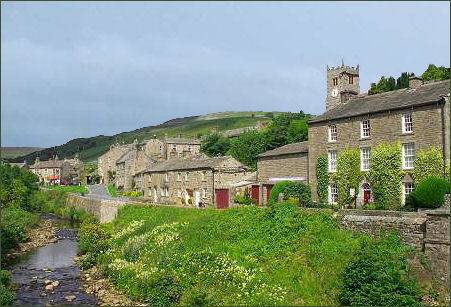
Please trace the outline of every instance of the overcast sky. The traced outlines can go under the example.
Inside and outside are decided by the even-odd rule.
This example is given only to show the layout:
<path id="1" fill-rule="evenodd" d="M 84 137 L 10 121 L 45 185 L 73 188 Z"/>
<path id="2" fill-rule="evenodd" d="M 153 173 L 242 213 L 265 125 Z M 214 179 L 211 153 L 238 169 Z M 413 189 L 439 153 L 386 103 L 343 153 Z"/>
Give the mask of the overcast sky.
<path id="1" fill-rule="evenodd" d="M 360 65 L 361 91 L 365 90 L 382 75 L 399 75 L 403 70 L 421 74 L 429 63 L 449 66 L 450 48 L 450 2 L 350 3 L 267 2 L 237 3 L 177 3 L 113 2 L 109 3 L 77 2 L 1 3 L 1 109 L 2 146 L 52 146 L 62 144 L 73 138 L 113 134 L 159 123 L 172 118 L 230 110 L 297 111 L 319 114 L 325 110 L 326 65 L 337 66 L 343 57 L 346 65 Z"/>

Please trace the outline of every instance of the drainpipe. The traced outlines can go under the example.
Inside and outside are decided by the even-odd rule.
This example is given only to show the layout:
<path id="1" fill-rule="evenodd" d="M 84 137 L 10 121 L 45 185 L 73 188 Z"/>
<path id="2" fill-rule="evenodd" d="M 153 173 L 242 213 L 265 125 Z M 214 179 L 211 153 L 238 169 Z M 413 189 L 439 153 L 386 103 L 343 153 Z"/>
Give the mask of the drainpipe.
<path id="1" fill-rule="evenodd" d="M 442 135 L 442 150 L 443 168 L 443 175 L 445 175 L 446 169 L 446 144 L 445 146 L 446 140 L 445 121 L 445 107 L 446 101 L 444 98 L 443 100 L 445 103 L 441 104 L 441 117 Z"/>

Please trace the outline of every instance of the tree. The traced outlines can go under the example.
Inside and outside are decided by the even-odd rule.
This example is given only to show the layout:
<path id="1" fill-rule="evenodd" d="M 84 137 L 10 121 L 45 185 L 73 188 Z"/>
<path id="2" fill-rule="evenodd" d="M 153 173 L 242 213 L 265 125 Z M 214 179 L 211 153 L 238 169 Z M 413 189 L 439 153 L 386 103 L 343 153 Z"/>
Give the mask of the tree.
<path id="1" fill-rule="evenodd" d="M 222 156 L 226 154 L 230 148 L 231 143 L 229 138 L 222 136 L 217 133 L 213 133 L 208 135 L 202 140 L 202 141 L 200 150 L 207 155 L 211 157 L 220 156 Z"/>
<path id="2" fill-rule="evenodd" d="M 446 68 L 442 66 L 438 67 L 433 64 L 430 64 L 427 69 L 422 75 L 423 80 L 427 81 L 434 80 L 445 80 L 450 78 L 450 68 Z"/>
<path id="3" fill-rule="evenodd" d="M 409 86 L 409 79 L 412 75 L 413 76 L 415 75 L 412 73 L 403 72 L 399 78 L 397 79 L 396 84 L 396 88 L 399 89 L 404 88 L 408 88 Z"/>
<path id="4" fill-rule="evenodd" d="M 285 113 L 279 114 L 273 118 L 266 132 L 267 145 L 267 149 L 272 149 L 291 143 L 303 141 L 307 140 L 308 131 L 307 124 L 308 117 L 302 112 L 296 113 Z"/>
<path id="5" fill-rule="evenodd" d="M 257 155 L 267 150 L 267 146 L 265 134 L 258 131 L 253 130 L 244 133 L 232 141 L 229 152 L 234 158 L 253 169 L 256 169 Z"/>

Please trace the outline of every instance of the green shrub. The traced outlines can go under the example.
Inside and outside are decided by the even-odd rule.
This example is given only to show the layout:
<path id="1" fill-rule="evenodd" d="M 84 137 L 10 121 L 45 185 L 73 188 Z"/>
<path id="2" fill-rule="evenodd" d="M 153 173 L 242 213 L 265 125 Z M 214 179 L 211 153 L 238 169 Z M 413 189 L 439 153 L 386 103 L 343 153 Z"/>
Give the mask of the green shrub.
<path id="1" fill-rule="evenodd" d="M 110 246 L 110 241 L 109 243 L 110 236 L 108 232 L 97 222 L 90 220 L 82 224 L 79 230 L 80 253 L 85 254 L 82 261 L 82 266 L 85 268 L 90 267 L 96 264 L 97 258 L 102 254 L 107 251 Z"/>
<path id="2" fill-rule="evenodd" d="M 329 182 L 328 165 L 328 161 L 327 156 L 323 155 L 318 157 L 316 167 L 317 187 L 317 191 L 319 203 L 324 204 L 328 203 L 328 186 Z"/>
<path id="3" fill-rule="evenodd" d="M 133 197 L 139 197 L 143 195 L 142 191 L 136 190 L 131 190 L 133 191 L 128 191 L 123 193 L 124 196 Z"/>
<path id="4" fill-rule="evenodd" d="M 450 193 L 450 183 L 446 179 L 434 177 L 429 177 L 421 182 L 409 196 L 406 202 L 406 206 L 411 206 L 414 208 L 437 208 L 444 205 L 444 197 L 446 193 Z"/>
<path id="5" fill-rule="evenodd" d="M 435 147 L 432 147 L 424 150 L 420 150 L 416 153 L 415 162 L 415 167 L 413 171 L 413 175 L 414 179 L 417 184 L 421 183 L 424 180 L 429 177 L 438 176 L 443 173 L 443 158 L 441 150 Z"/>
<path id="6" fill-rule="evenodd" d="M 303 207 L 311 207 L 312 205 L 311 189 L 309 185 L 303 183 L 295 182 L 291 182 L 291 184 L 286 186 L 283 192 L 285 201 L 291 199 L 289 198 L 294 198 L 298 200 L 298 204 Z"/>
<path id="7" fill-rule="evenodd" d="M 355 200 L 360 184 L 364 178 L 364 174 L 361 170 L 360 159 L 360 153 L 359 149 L 345 149 L 339 153 L 337 163 L 337 171 L 334 175 L 334 180 L 337 184 L 338 188 L 338 205 L 344 208 L 350 207 L 355 205 Z M 350 189 L 354 189 L 356 191 L 355 196 L 351 197 L 350 194 Z"/>
<path id="8" fill-rule="evenodd" d="M 341 305 L 354 306 L 420 306 L 422 294 L 416 282 L 407 276 L 407 262 L 406 260 L 408 249 L 402 244 L 397 236 L 392 234 L 388 236 L 383 235 L 380 240 L 368 240 L 364 241 L 359 250 L 345 270 L 343 274 L 343 285 L 339 297 Z"/>
<path id="9" fill-rule="evenodd" d="M 27 238 L 26 235 L 26 228 L 35 226 L 39 220 L 38 216 L 25 210 L 20 207 L 12 206 L 7 206 L 9 207 L 2 208 L 2 212 L 0 229 L 1 233 L 1 243 L 2 251 L 5 252 L 12 248 L 16 247 L 20 243 L 25 242 Z"/>
<path id="10" fill-rule="evenodd" d="M 9 288 L 5 286 L 0 284 L 0 306 L 10 305 L 13 301 L 15 296 L 13 291 L 9 289 Z"/>
<path id="11" fill-rule="evenodd" d="M 283 193 L 286 187 L 292 184 L 292 181 L 281 181 L 277 183 L 272 187 L 269 200 L 269 204 L 274 204 L 278 202 L 279 194 Z"/>
<path id="12" fill-rule="evenodd" d="M 234 203 L 246 205 L 256 205 L 258 204 L 256 200 L 252 199 L 248 194 L 242 195 L 236 194 L 238 195 L 235 195 L 233 200 L 234 202 Z"/>

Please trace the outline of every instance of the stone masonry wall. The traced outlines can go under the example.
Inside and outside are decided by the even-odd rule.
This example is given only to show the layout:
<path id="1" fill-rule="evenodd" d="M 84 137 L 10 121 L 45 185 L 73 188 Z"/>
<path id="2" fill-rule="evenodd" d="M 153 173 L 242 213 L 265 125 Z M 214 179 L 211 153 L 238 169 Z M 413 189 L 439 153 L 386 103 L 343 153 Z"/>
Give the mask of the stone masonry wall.
<path id="1" fill-rule="evenodd" d="M 123 206 L 126 202 L 116 200 L 112 200 L 98 199 L 85 196 L 81 196 L 73 194 L 68 194 L 66 201 L 66 205 L 74 208 L 79 210 L 83 210 L 93 215 L 102 223 L 106 223 L 112 221 L 117 215 L 118 209 Z"/>
<path id="2" fill-rule="evenodd" d="M 283 155 L 279 156 L 263 157 L 259 158 L 257 163 L 258 175 L 258 182 L 268 182 L 269 178 L 286 177 L 293 177 L 293 176 L 305 178 L 306 182 L 308 179 L 308 153 L 299 153 L 297 154 Z"/>
<path id="3" fill-rule="evenodd" d="M 450 211 L 449 207 L 450 197 L 448 194 L 446 200 L 448 207 L 444 207 L 434 210 L 427 210 L 419 212 L 375 211 L 377 210 L 341 210 L 341 224 L 347 228 L 375 235 L 379 235 L 384 230 L 395 230 L 399 235 L 402 241 L 407 244 L 414 246 L 420 251 L 424 252 L 430 262 L 432 270 L 435 276 L 445 284 L 449 286 L 450 268 Z"/>

